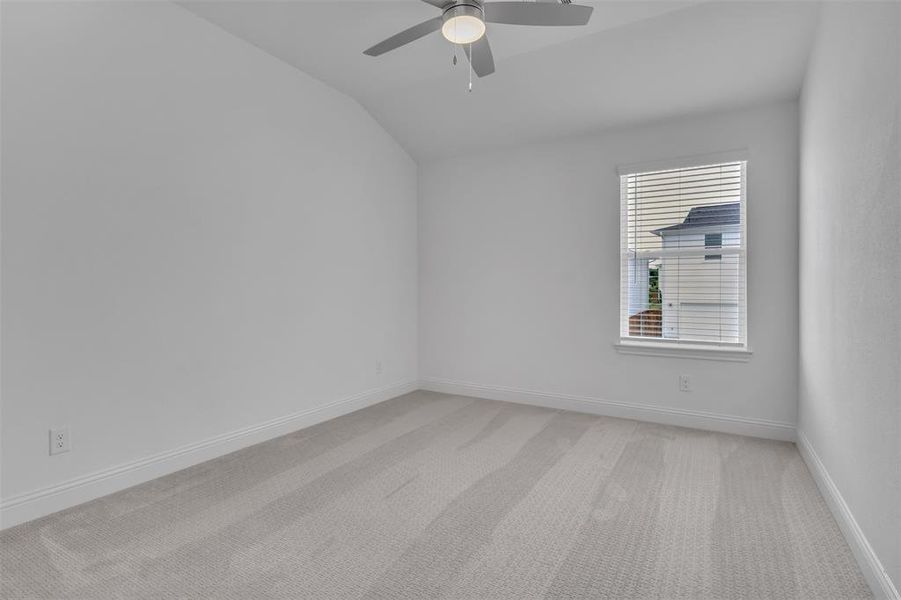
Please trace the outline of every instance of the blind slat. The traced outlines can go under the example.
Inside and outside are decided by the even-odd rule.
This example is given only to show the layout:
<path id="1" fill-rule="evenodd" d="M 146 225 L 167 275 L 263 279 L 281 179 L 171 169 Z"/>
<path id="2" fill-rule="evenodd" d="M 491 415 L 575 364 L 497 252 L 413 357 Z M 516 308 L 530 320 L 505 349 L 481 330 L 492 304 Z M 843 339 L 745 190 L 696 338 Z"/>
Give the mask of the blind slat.
<path id="1" fill-rule="evenodd" d="M 732 177 L 714 177 L 688 181 L 676 180 L 658 180 L 653 183 L 642 184 L 638 182 L 628 185 L 628 189 L 630 193 L 644 193 L 644 191 L 654 193 L 670 189 L 695 189 L 709 187 L 729 185 L 738 185 L 742 182 L 740 176 Z"/>

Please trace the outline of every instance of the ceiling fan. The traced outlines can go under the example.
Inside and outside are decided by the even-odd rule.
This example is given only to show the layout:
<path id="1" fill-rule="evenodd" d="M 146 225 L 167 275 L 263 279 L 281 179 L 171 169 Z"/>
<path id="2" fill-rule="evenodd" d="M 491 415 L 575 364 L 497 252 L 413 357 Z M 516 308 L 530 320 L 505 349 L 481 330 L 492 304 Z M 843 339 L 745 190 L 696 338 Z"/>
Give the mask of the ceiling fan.
<path id="1" fill-rule="evenodd" d="M 414 41 L 440 29 L 447 40 L 463 47 L 475 73 L 480 77 L 494 73 L 495 67 L 491 50 L 486 34 L 486 23 L 538 26 L 571 26 L 586 25 L 594 7 L 570 4 L 568 0 L 558 3 L 554 0 L 543 0 L 536 2 L 512 1 L 454 0 L 422 0 L 441 10 L 441 15 L 418 24 L 392 36 L 364 51 L 368 56 L 378 56 Z"/>

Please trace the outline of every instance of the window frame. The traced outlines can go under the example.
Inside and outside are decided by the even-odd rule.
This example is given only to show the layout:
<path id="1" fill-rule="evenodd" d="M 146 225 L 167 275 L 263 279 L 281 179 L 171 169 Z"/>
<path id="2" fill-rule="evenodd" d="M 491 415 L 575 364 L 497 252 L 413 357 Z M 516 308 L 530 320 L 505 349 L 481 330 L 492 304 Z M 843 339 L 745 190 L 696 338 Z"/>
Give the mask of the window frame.
<path id="1" fill-rule="evenodd" d="M 749 361 L 753 354 L 750 343 L 750 309 L 748 301 L 750 247 L 748 235 L 748 217 L 749 206 L 748 177 L 749 161 L 747 150 L 733 150 L 711 154 L 698 155 L 659 161 L 621 165 L 616 168 L 620 179 L 620 278 L 619 282 L 620 308 L 617 318 L 618 339 L 613 345 L 620 354 L 743 362 Z M 734 162 L 742 162 L 740 223 L 742 244 L 740 265 L 742 282 L 741 301 L 744 311 L 744 318 L 740 325 L 744 341 L 736 343 L 711 342 L 699 340 L 656 339 L 647 337 L 627 335 L 628 329 L 622 319 L 626 312 L 623 305 L 627 300 L 623 287 L 623 259 L 627 250 L 626 230 L 628 221 L 627 196 L 624 192 L 627 176 L 641 173 L 692 168 Z"/>

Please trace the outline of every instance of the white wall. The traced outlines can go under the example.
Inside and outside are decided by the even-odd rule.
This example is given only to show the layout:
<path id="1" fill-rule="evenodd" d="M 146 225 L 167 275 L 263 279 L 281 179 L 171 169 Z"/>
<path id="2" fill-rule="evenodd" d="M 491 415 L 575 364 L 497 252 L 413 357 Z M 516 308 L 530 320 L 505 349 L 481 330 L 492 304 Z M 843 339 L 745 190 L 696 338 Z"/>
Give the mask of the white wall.
<path id="1" fill-rule="evenodd" d="M 896 587 L 901 586 L 901 340 L 901 261 L 901 148 L 899 144 L 899 112 L 901 3 L 834 3 L 825 6 L 802 97 L 802 165 L 800 217 L 801 229 L 800 263 L 801 295 L 799 434 L 819 461 Z"/>
<path id="2" fill-rule="evenodd" d="M 791 437 L 797 409 L 797 312 L 798 290 L 797 247 L 798 135 L 797 104 L 784 104 L 603 134 L 582 139 L 539 144 L 420 165 L 420 375 L 437 388 L 509 393 L 511 389 L 541 392 L 554 397 L 571 396 L 614 403 L 600 410 L 623 409 L 622 414 L 674 420 L 694 425 L 711 423 L 691 418 L 680 421 L 673 414 L 710 413 L 739 419 L 719 421 L 721 425 L 759 420 L 784 425 L 778 430 Z M 613 347 L 619 338 L 620 186 L 615 166 L 741 149 L 748 150 L 749 341 L 755 354 L 747 363 L 621 355 Z M 694 390 L 686 394 L 678 392 L 678 375 L 689 374 Z M 620 403 L 651 405 L 663 410 L 637 414 Z M 769 435 L 771 427 L 746 431 Z"/>
<path id="3" fill-rule="evenodd" d="M 2 493 L 4 501 L 78 477 L 392 384 L 415 381 L 417 370 L 416 164 L 356 102 L 170 3 L 2 3 L 2 268 L 3 272 Z M 71 427 L 72 453 L 48 457 L 48 427 Z"/>

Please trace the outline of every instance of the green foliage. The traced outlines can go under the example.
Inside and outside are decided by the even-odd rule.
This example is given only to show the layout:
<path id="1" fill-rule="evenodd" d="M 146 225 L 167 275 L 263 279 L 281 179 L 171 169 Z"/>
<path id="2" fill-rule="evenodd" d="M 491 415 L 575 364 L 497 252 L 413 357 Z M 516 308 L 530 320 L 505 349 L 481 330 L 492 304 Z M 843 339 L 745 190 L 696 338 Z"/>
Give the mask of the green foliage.
<path id="1" fill-rule="evenodd" d="M 660 309 L 662 306 L 662 295 L 659 286 L 659 267 L 649 269 L 649 308 L 654 309 Z"/>

